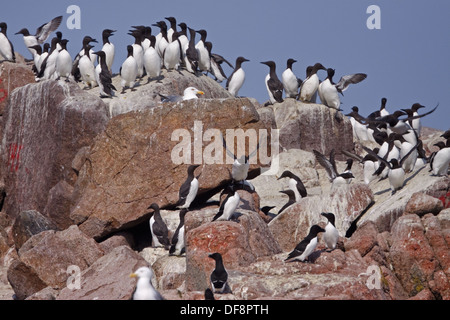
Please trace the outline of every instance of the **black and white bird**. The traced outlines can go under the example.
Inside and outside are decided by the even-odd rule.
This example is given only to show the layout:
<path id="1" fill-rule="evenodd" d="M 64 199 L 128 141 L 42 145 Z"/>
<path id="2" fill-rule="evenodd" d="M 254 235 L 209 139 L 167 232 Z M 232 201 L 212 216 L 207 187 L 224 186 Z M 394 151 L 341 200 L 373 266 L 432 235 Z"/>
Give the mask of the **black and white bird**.
<path id="1" fill-rule="evenodd" d="M 395 194 L 397 190 L 403 188 L 405 181 L 405 172 L 402 166 L 405 161 L 412 152 L 416 150 L 418 144 L 416 144 L 406 155 L 399 160 L 395 158 L 388 161 L 377 154 L 372 150 L 364 146 L 362 146 L 365 151 L 370 154 L 377 157 L 382 163 L 384 163 L 389 170 L 388 177 L 392 194 Z"/>
<path id="2" fill-rule="evenodd" d="M 332 213 L 322 213 L 320 214 L 326 218 L 327 218 L 328 222 L 325 228 L 325 231 L 323 235 L 323 240 L 324 240 L 326 244 L 328 249 L 333 250 L 336 248 L 337 243 L 339 239 L 339 232 L 336 228 L 335 223 L 335 215 Z"/>
<path id="3" fill-rule="evenodd" d="M 178 32 L 174 32 L 172 36 L 173 41 L 168 44 L 164 52 L 163 57 L 163 62 L 164 66 L 168 71 L 173 70 L 178 70 L 181 64 L 182 60 L 182 51 L 181 44 L 178 40 Z"/>
<path id="4" fill-rule="evenodd" d="M 340 110 L 340 103 L 339 93 L 341 94 L 346 91 L 350 84 L 356 84 L 366 79 L 367 75 L 363 73 L 359 73 L 347 75 L 341 77 L 338 83 L 334 83 L 332 79 L 335 73 L 335 69 L 329 68 L 327 70 L 327 77 L 324 81 L 320 83 L 318 89 L 318 93 L 322 103 L 327 106 L 335 109 Z"/>
<path id="5" fill-rule="evenodd" d="M 418 103 L 414 103 L 410 109 L 401 109 L 401 110 L 406 112 L 409 118 L 408 123 L 413 130 L 414 130 L 417 137 L 420 137 L 422 128 L 421 122 L 420 118 L 415 118 L 413 117 L 419 116 L 418 110 L 422 108 L 424 108 L 424 106 Z"/>
<path id="6" fill-rule="evenodd" d="M 198 178 L 200 177 L 200 173 L 196 178 L 195 174 L 195 169 L 199 167 L 199 165 L 190 165 L 187 170 L 188 177 L 185 181 L 181 186 L 179 190 L 179 199 L 177 205 L 178 208 L 185 209 L 189 209 L 190 205 L 194 201 L 198 191 L 199 185 Z"/>
<path id="7" fill-rule="evenodd" d="M 115 95 L 113 90 L 117 90 L 112 82 L 112 75 L 109 68 L 108 68 L 106 60 L 107 60 L 106 53 L 103 51 L 99 51 L 94 53 L 99 57 L 99 62 L 95 69 L 96 79 L 100 89 L 100 97 L 104 98 L 108 97 L 109 98 Z"/>
<path id="8" fill-rule="evenodd" d="M 367 125 L 365 122 L 365 118 L 361 115 L 359 113 L 359 109 L 357 106 L 353 106 L 355 107 L 352 107 L 352 112 L 351 112 L 345 115 L 350 118 L 350 121 L 352 125 L 353 132 L 353 136 L 357 139 L 361 141 L 365 141 L 369 140 L 368 135 Z"/>
<path id="9" fill-rule="evenodd" d="M 105 61 L 108 69 L 112 74 L 112 66 L 114 62 L 115 56 L 115 47 L 113 43 L 111 42 L 109 38 L 113 35 L 116 30 L 107 29 L 103 29 L 102 36 L 103 46 L 101 50 L 105 53 Z"/>
<path id="10" fill-rule="evenodd" d="M 133 46 L 128 44 L 127 49 L 128 54 L 126 59 L 123 63 L 120 69 L 120 73 L 122 90 L 121 94 L 125 94 L 125 88 L 129 88 L 133 91 L 135 90 L 134 88 L 138 74 L 138 65 L 136 60 L 133 55 Z"/>
<path id="11" fill-rule="evenodd" d="M 61 51 L 58 54 L 56 60 L 56 68 L 55 72 L 56 72 L 58 78 L 63 77 L 65 77 L 67 82 L 68 82 L 70 77 L 71 77 L 72 65 L 72 59 L 70 54 L 67 49 L 67 43 L 70 41 L 66 39 L 62 39 L 60 43 L 61 47 Z"/>
<path id="12" fill-rule="evenodd" d="M 0 59 L 15 62 L 16 60 L 15 53 L 13 45 L 10 41 L 7 36 L 7 25 L 5 22 L 1 22 L 0 25 Z"/>
<path id="13" fill-rule="evenodd" d="M 332 182 L 333 187 L 334 187 L 349 183 L 349 179 L 355 178 L 352 173 L 349 169 L 349 162 L 347 162 L 347 168 L 343 173 L 339 174 L 336 167 L 335 158 L 335 153 L 334 148 L 330 153 L 330 158 L 328 159 L 322 154 L 318 150 L 313 150 L 315 157 L 318 162 L 326 171 L 330 181 Z"/>
<path id="14" fill-rule="evenodd" d="M 58 29 L 62 21 L 63 16 L 59 16 L 46 23 L 37 28 L 35 35 L 31 35 L 27 28 L 24 28 L 15 34 L 22 34 L 25 45 L 33 56 L 33 58 L 36 53 L 35 49 L 30 48 L 36 45 L 42 45 L 48 38 L 52 32 Z"/>
<path id="15" fill-rule="evenodd" d="M 289 183 L 288 181 L 289 189 L 293 191 L 295 195 L 295 199 L 298 203 L 302 197 L 303 198 L 307 196 L 307 192 L 305 187 L 301 180 L 298 176 L 294 174 L 290 171 L 289 170 L 285 170 L 282 174 L 277 180 L 279 180 L 283 178 L 289 178 Z"/>
<path id="16" fill-rule="evenodd" d="M 300 89 L 300 94 L 299 96 L 301 101 L 306 102 L 310 102 L 317 91 L 319 86 L 319 79 L 316 73 L 320 70 L 328 70 L 320 63 L 316 63 L 312 68 L 310 73 L 309 71 L 309 75 L 302 83 Z"/>
<path id="17" fill-rule="evenodd" d="M 88 45 L 86 46 L 85 47 L 85 51 L 84 55 L 80 58 L 78 65 L 79 70 L 81 78 L 81 79 L 89 89 L 97 86 L 98 84 L 96 80 L 94 62 L 91 60 L 90 55 L 90 51 L 93 47 L 92 45 Z"/>
<path id="18" fill-rule="evenodd" d="M 163 55 L 166 48 L 169 43 L 167 35 L 167 25 L 164 21 L 160 21 L 152 25 L 160 28 L 160 32 L 156 37 L 156 42 L 155 46 L 157 51 L 161 58 L 162 59 L 163 59 Z"/>
<path id="19" fill-rule="evenodd" d="M 210 281 L 212 289 L 214 293 L 218 293 L 220 294 L 229 292 L 228 279 L 228 274 L 224 266 L 223 261 L 221 254 L 216 252 L 207 256 L 215 261 L 215 268 L 212 272 L 210 276 Z"/>
<path id="20" fill-rule="evenodd" d="M 312 254 L 317 246 L 318 243 L 317 234 L 326 231 L 318 225 L 313 225 L 310 229 L 308 235 L 299 243 L 297 245 L 293 251 L 289 253 L 288 257 L 285 260 L 285 262 L 299 261 L 303 262 Z"/>
<path id="21" fill-rule="evenodd" d="M 373 174 L 378 170 L 379 164 L 378 158 L 373 155 L 369 154 L 366 154 L 361 160 L 362 165 L 363 163 L 363 170 L 364 182 L 367 186 L 370 182 L 376 179 L 376 175 Z M 379 152 L 374 150 L 375 154 Z"/>
<path id="22" fill-rule="evenodd" d="M 211 67 L 210 72 L 214 77 L 216 81 L 220 83 L 227 79 L 227 77 L 221 65 L 225 62 L 226 63 L 232 68 L 234 68 L 224 57 L 218 54 L 214 53 L 212 53 L 212 43 L 208 41 L 205 44 L 207 48 L 210 53 L 211 61 Z"/>
<path id="23" fill-rule="evenodd" d="M 287 66 L 285 70 L 283 71 L 282 76 L 282 82 L 284 89 L 286 98 L 298 98 L 299 88 L 302 82 L 302 80 L 298 78 L 297 77 L 292 70 L 292 65 L 298 61 L 291 58 L 290 57 L 287 61 Z"/>
<path id="24" fill-rule="evenodd" d="M 233 185 L 228 185 L 225 189 L 223 193 L 226 194 L 226 197 L 222 202 L 219 209 L 218 213 L 214 216 L 212 221 L 218 221 L 223 220 L 227 221 L 231 219 L 231 218 L 234 214 L 239 204 L 240 200 L 240 196 L 239 194 Z"/>
<path id="25" fill-rule="evenodd" d="M 47 80 L 50 79 L 56 79 L 56 63 L 59 52 L 57 48 L 58 42 L 59 44 L 59 39 L 56 37 L 54 37 L 51 42 L 51 46 L 50 51 L 48 55 L 42 63 L 40 73 L 38 74 L 38 78 L 42 78 Z"/>
<path id="26" fill-rule="evenodd" d="M 135 29 L 128 33 L 130 35 L 134 37 L 135 39 L 134 43 L 132 44 L 133 52 L 133 56 L 136 61 L 138 69 L 137 77 L 141 79 L 144 75 L 144 53 L 142 45 L 142 42 L 144 38 L 143 35 L 143 31 L 140 29 Z"/>
<path id="27" fill-rule="evenodd" d="M 178 95 L 168 95 L 168 96 L 160 94 L 159 95 L 161 98 L 161 102 L 165 103 L 166 102 L 176 102 L 183 101 L 187 100 L 198 99 L 198 95 L 204 95 L 205 93 L 194 87 L 189 87 L 184 90 L 184 91 L 182 96 Z"/>
<path id="28" fill-rule="evenodd" d="M 200 71 L 205 72 L 209 72 L 211 68 L 211 61 L 209 53 L 205 45 L 206 41 L 207 33 L 207 31 L 203 29 L 195 31 L 200 34 L 201 38 L 200 39 L 195 46 L 197 50 L 198 54 L 198 67 Z"/>
<path id="29" fill-rule="evenodd" d="M 185 241 L 184 237 L 185 233 L 185 227 L 184 223 L 185 219 L 185 216 L 188 211 L 188 209 L 181 209 L 179 213 L 179 224 L 175 232 L 172 237 L 171 241 L 171 245 L 169 251 L 169 255 L 173 255 L 180 256 L 184 254 L 185 252 Z"/>
<path id="30" fill-rule="evenodd" d="M 95 39 L 89 36 L 85 36 L 82 41 L 82 48 L 79 53 L 75 57 L 73 62 L 72 73 L 76 82 L 77 82 L 81 81 L 81 77 L 79 67 L 79 62 L 81 58 L 81 57 L 85 55 L 85 48 L 86 46 L 91 44 L 91 43 L 95 43 L 99 42 Z M 94 53 L 93 54 L 94 50 L 92 50 L 93 46 L 92 44 L 90 48 L 89 51 L 89 57 L 91 60 L 93 65 L 96 61 L 97 57 Z"/>
<path id="31" fill-rule="evenodd" d="M 185 52 L 184 62 L 186 69 L 190 72 L 194 74 L 196 74 L 198 70 L 198 64 L 199 56 L 198 52 L 195 47 L 195 41 L 196 31 L 191 28 L 187 28 L 189 29 L 190 37 L 189 41 L 184 52 Z"/>
<path id="32" fill-rule="evenodd" d="M 418 158 L 418 154 L 417 147 L 414 147 L 414 145 L 405 139 L 403 135 L 397 134 L 395 134 L 395 141 L 398 141 L 399 153 L 399 157 L 400 159 L 404 157 L 412 148 L 416 148 L 410 154 L 405 161 L 404 161 L 402 166 L 406 173 L 412 172 L 414 170 L 417 158 Z"/>
<path id="33" fill-rule="evenodd" d="M 168 229 L 166 224 L 162 219 L 159 206 L 155 203 L 152 203 L 147 209 L 153 209 L 153 212 L 150 213 L 150 217 L 149 224 L 150 229 L 152 238 L 152 247 L 164 247 L 167 251 L 170 246 L 170 242 L 168 236 Z"/>
<path id="34" fill-rule="evenodd" d="M 179 23 L 178 25 L 180 28 L 178 39 L 180 41 L 182 48 L 183 62 L 186 54 L 186 50 L 189 44 L 189 39 L 187 34 L 188 28 L 186 24 L 187 23 L 181 22 L 183 23 Z M 194 47 L 195 45 L 195 37 L 194 39 Z"/>
<path id="35" fill-rule="evenodd" d="M 245 80 L 245 72 L 242 68 L 242 63 L 245 62 L 249 61 L 249 60 L 241 56 L 236 59 L 235 69 L 234 70 L 230 76 L 229 76 L 226 84 L 226 88 L 229 92 L 229 93 L 235 97 L 237 97 L 239 91 L 243 85 L 243 84 Z"/>
<path id="36" fill-rule="evenodd" d="M 439 149 L 438 151 L 432 154 L 430 162 L 430 170 L 434 176 L 446 176 L 448 173 L 450 161 L 450 140 L 448 137 L 446 144 L 442 141 L 435 144 Z"/>
<path id="37" fill-rule="evenodd" d="M 273 104 L 277 102 L 279 103 L 283 102 L 282 93 L 283 95 L 283 90 L 284 88 L 282 83 L 277 76 L 276 71 L 276 65 L 274 61 L 266 61 L 261 63 L 266 65 L 269 66 L 270 70 L 265 79 L 266 88 L 268 92 L 269 96 L 269 100 L 270 104 Z"/>
<path id="38" fill-rule="evenodd" d="M 134 273 L 130 274 L 130 277 L 135 278 L 137 277 L 138 279 L 135 290 L 132 295 L 132 300 L 164 300 L 163 296 L 153 287 L 151 281 L 154 275 L 152 270 L 148 267 L 139 267 Z"/>
<path id="39" fill-rule="evenodd" d="M 178 32 L 177 31 L 177 22 L 175 17 L 166 17 L 164 18 L 170 22 L 170 27 L 167 31 L 167 38 L 169 43 L 173 42 L 175 40 L 173 37 L 174 33 Z"/>
<path id="40" fill-rule="evenodd" d="M 296 203 L 296 196 L 294 192 L 294 191 L 290 190 L 283 190 L 278 192 L 283 193 L 287 195 L 288 195 L 288 200 L 278 212 L 278 214 L 282 213 L 283 211 L 295 203 Z"/>
<path id="41" fill-rule="evenodd" d="M 154 36 L 150 36 L 149 39 L 150 39 L 150 43 L 149 47 L 145 50 L 143 60 L 144 58 L 144 65 L 145 71 L 148 77 L 148 81 L 152 80 L 153 79 L 159 79 L 161 75 L 161 67 L 162 65 L 161 58 L 157 52 L 155 48 L 156 41 L 156 37 Z"/>

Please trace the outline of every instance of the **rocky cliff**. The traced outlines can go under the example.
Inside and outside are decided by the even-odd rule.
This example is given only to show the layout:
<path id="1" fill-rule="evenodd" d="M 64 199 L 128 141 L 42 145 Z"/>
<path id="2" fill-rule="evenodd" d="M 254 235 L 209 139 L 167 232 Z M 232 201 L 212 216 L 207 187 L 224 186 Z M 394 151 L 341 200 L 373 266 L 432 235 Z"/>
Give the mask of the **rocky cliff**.
<path id="1" fill-rule="evenodd" d="M 62 81 L 45 81 L 35 84 L 33 77 L 25 77 L 8 92 L 2 112 L 1 162 L 2 204 L 0 215 L 0 299 L 130 299 L 136 282 L 127 276 L 141 266 L 151 266 L 155 272 L 154 285 L 167 299 L 203 299 L 214 263 L 207 254 L 220 251 L 228 271 L 231 293 L 215 296 L 219 299 L 450 299 L 450 240 L 449 177 L 431 177 L 427 167 L 418 168 L 407 176 L 405 187 L 392 196 L 386 179 L 364 185 L 361 165 L 356 162 L 352 170 L 355 176 L 351 184 L 333 190 L 324 170 L 317 162 L 311 150 L 316 149 L 327 155 L 334 148 L 338 157 L 338 171 L 345 167 L 343 150 L 358 153 L 360 149 L 354 141 L 349 119 L 320 104 L 305 104 L 290 98 L 280 104 L 264 107 L 252 98 L 233 98 L 219 85 L 207 76 L 196 76 L 183 72 L 164 72 L 160 82 L 143 80 L 136 90 L 110 99 L 99 99 L 98 89 L 86 90 L 76 84 Z M 279 151 L 279 157 L 268 164 L 260 158 L 250 166 L 249 179 L 254 188 L 239 190 L 241 200 L 233 221 L 212 221 L 222 199 L 220 192 L 230 181 L 231 164 L 221 161 L 210 163 L 204 158 L 208 154 L 214 159 L 214 137 L 226 136 L 227 129 L 268 133 L 271 138 L 278 128 L 279 144 L 270 144 L 272 154 Z M 197 162 L 201 165 L 196 170 L 200 185 L 198 197 L 185 219 L 186 255 L 169 257 L 167 249 L 151 247 L 148 206 L 155 201 L 163 209 L 161 213 L 172 235 L 179 224 L 179 210 L 175 209 L 179 187 L 185 181 L 188 164 Z M 287 255 L 306 234 L 312 224 L 326 225 L 320 212 L 334 212 L 340 236 L 338 248 L 329 253 L 321 239 L 309 262 L 283 262 Z M 288 199 L 278 191 L 289 188 L 286 179 L 277 179 L 285 169 L 300 176 L 309 194 L 277 216 L 266 216 L 260 208 L 271 205 L 275 215 Z M 190 84 L 207 93 L 202 99 L 161 104 L 159 94 L 179 94 Z M 189 138 L 188 149 L 192 152 L 186 162 L 175 162 L 173 150 L 181 143 L 173 132 L 185 133 Z M 24 65 L 10 66 L 4 63 L 0 69 L 2 84 L 12 82 L 6 75 L 30 72 Z M 431 142 L 439 139 L 439 132 L 422 136 L 428 153 L 434 150 Z M 273 174 L 261 174 L 276 162 Z M 222 141 L 218 138 L 218 149 L 222 149 Z"/>

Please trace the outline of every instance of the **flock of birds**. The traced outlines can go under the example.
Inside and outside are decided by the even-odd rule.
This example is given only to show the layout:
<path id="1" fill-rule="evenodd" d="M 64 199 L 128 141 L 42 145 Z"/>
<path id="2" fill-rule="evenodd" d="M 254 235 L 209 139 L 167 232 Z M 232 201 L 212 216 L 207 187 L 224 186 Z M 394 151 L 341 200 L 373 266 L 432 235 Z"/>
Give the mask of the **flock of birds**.
<path id="1" fill-rule="evenodd" d="M 339 174 L 336 166 L 334 149 L 328 157 L 315 150 L 313 151 L 318 163 L 325 168 L 333 187 L 350 183 L 355 178 L 351 170 L 354 159 L 364 167 L 364 181 L 367 185 L 376 178 L 388 178 L 393 194 L 404 186 L 406 174 L 411 172 L 418 166 L 429 164 L 431 173 L 438 176 L 447 175 L 450 161 L 450 129 L 440 136 L 447 140 L 434 144 L 440 149 L 427 158 L 422 143 L 420 118 L 434 112 L 438 106 L 424 114 L 417 113 L 423 106 L 417 103 L 409 109 L 398 110 L 391 114 L 386 109 L 387 100 L 383 97 L 380 109 L 365 117 L 361 116 L 357 107 L 353 107 L 351 113 L 347 114 L 352 123 L 354 136 L 361 141 L 372 141 L 378 143 L 379 147 L 372 149 L 362 146 L 367 153 L 364 157 L 343 151 L 348 157 L 346 169 Z M 212 44 L 206 40 L 207 31 L 190 29 L 184 22 L 177 25 L 175 17 L 168 17 L 170 28 L 164 20 L 153 24 L 161 30 L 156 36 L 152 35 L 152 29 L 148 26 L 133 26 L 129 33 L 135 42 L 127 46 L 127 57 L 120 70 L 122 93 L 128 88 L 134 90 L 137 80 L 147 75 L 149 80 L 160 80 L 163 67 L 169 71 L 184 69 L 196 75 L 210 74 L 219 82 L 227 80 L 226 89 L 236 98 L 245 80 L 245 72 L 241 65 L 249 60 L 243 57 L 238 57 L 231 75 L 227 77 L 220 65 L 225 62 L 233 67 L 225 58 L 211 52 Z M 84 37 L 81 50 L 73 60 L 67 49 L 68 40 L 62 38 L 62 32 L 57 32 L 50 44 L 44 43 L 51 33 L 57 30 L 62 20 L 61 16 L 39 27 L 34 35 L 24 28 L 15 34 L 22 34 L 25 44 L 32 55 L 37 79 L 58 79 L 62 77 L 69 81 L 81 81 L 89 88 L 99 85 L 101 97 L 113 97 L 117 90 L 112 83 L 112 67 L 116 50 L 110 39 L 116 30 L 106 29 L 102 32 L 103 47 L 98 51 L 94 51 L 92 43 L 98 42 L 89 36 Z M 366 80 L 367 74 L 359 73 L 342 76 L 337 84 L 333 80 L 336 71 L 317 63 L 307 68 L 305 80 L 299 79 L 292 71 L 293 59 L 289 59 L 280 81 L 277 76 L 275 61 L 260 62 L 270 68 L 265 80 L 270 104 L 282 102 L 284 98 L 292 98 L 307 102 L 315 102 L 318 94 L 322 104 L 341 112 L 339 95 L 351 85 Z M 195 171 L 199 165 L 188 166 L 186 181 L 180 186 L 177 207 L 180 211 L 180 224 L 169 241 L 167 227 L 161 216 L 159 207 L 155 202 L 149 206 L 151 210 L 149 222 L 153 247 L 165 247 L 171 255 L 181 256 L 185 253 L 184 232 L 184 218 L 197 195 L 199 184 Z M 232 220 L 240 201 L 239 189 L 255 190 L 247 178 L 249 167 L 249 158 L 255 155 L 256 151 L 239 159 L 228 149 L 224 139 L 224 147 L 229 155 L 234 157 L 231 175 L 231 182 L 222 192 L 220 209 L 211 221 Z M 307 260 L 318 244 L 317 234 L 324 233 L 322 238 L 329 250 L 335 250 L 340 233 L 335 227 L 335 217 L 333 213 L 320 213 L 328 220 L 325 229 L 317 225 L 311 226 L 308 234 L 288 255 L 286 262 Z M 205 299 L 214 299 L 214 293 L 231 292 L 227 282 L 228 276 L 220 253 L 212 253 L 209 257 L 217 263 L 210 277 L 212 291 L 209 287 L 205 292 Z M 151 283 L 153 272 L 149 267 L 141 267 L 130 276 L 139 278 L 132 299 L 164 299 Z M 289 196 L 288 202 L 279 210 L 278 214 L 307 195 L 307 191 L 300 178 L 288 170 L 277 179 L 288 178 L 288 190 L 279 191 Z M 7 25 L 3 21 L 0 25 L 0 59 L 15 61 L 14 49 L 7 37 Z M 193 99 L 205 93 L 190 86 L 185 91 L 183 96 L 161 96 L 163 101 L 175 101 Z M 269 205 L 260 210 L 271 217 L 277 216 L 270 212 L 274 207 Z M 320 70 L 327 71 L 327 76 L 322 82 L 317 74 Z M 200 40 L 196 42 L 196 34 L 200 34 Z"/>

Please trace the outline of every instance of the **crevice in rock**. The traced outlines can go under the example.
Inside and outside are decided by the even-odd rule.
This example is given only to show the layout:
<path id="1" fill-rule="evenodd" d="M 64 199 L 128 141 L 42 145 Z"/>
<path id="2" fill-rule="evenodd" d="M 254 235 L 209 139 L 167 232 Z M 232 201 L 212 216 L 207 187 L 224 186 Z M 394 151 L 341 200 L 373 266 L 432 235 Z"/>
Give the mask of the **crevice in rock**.
<path id="1" fill-rule="evenodd" d="M 347 230 L 345 236 L 346 238 L 350 238 L 357 228 L 357 224 L 358 222 L 363 216 L 375 203 L 375 201 L 372 201 L 356 218 L 351 224 L 349 228 Z"/>

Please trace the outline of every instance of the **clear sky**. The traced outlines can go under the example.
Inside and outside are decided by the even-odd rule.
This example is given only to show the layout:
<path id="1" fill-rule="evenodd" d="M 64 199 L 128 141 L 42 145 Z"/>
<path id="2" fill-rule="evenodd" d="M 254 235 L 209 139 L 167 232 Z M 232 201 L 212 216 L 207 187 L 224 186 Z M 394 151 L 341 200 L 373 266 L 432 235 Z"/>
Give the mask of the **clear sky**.
<path id="1" fill-rule="evenodd" d="M 352 106 L 358 106 L 363 116 L 379 108 L 382 96 L 388 98 L 387 109 L 392 112 L 401 108 L 409 108 L 416 101 L 427 107 L 424 112 L 433 108 L 439 102 L 439 107 L 433 114 L 423 118 L 423 125 L 445 130 L 450 129 L 450 80 L 448 76 L 450 69 L 450 0 L 419 1 L 415 0 L 386 0 L 382 1 L 350 0 L 276 0 L 186 0 L 138 1 L 134 0 L 88 1 L 83 0 L 57 1 L 42 0 L 36 1 L 2 1 L 0 8 L 0 20 L 8 23 L 8 35 L 18 52 L 30 58 L 21 35 L 13 34 L 26 26 L 33 34 L 37 27 L 58 15 L 65 16 L 59 29 L 69 41 L 68 48 L 73 57 L 81 48 L 82 38 L 88 34 L 101 42 L 101 31 L 106 28 L 119 30 L 111 39 L 116 45 L 116 59 L 112 70 L 117 73 L 126 55 L 126 46 L 134 41 L 127 33 L 131 25 L 150 25 L 171 15 L 196 30 L 203 29 L 208 31 L 207 39 L 213 43 L 213 52 L 222 55 L 233 64 L 239 55 L 251 60 L 243 65 L 246 72 L 246 80 L 239 94 L 243 96 L 253 97 L 263 104 L 268 98 L 264 80 L 269 68 L 260 61 L 274 60 L 277 64 L 277 72 L 280 79 L 288 58 L 298 59 L 292 70 L 303 80 L 306 67 L 317 62 L 336 70 L 335 82 L 343 75 L 359 72 L 368 73 L 367 79 L 361 83 L 350 87 L 341 99 L 344 113 L 349 113 Z M 67 21 L 71 14 L 66 11 L 71 4 L 80 7 L 80 29 L 68 29 Z M 366 11 L 370 5 L 377 5 L 380 10 L 380 29 L 369 29 L 366 22 L 373 14 Z M 227 75 L 233 71 L 227 66 L 223 66 Z M 326 73 L 320 70 L 319 77 L 324 80 Z M 153 34 L 159 33 L 159 29 L 152 26 Z M 94 49 L 102 48 L 100 43 Z"/>

